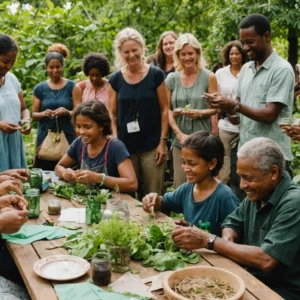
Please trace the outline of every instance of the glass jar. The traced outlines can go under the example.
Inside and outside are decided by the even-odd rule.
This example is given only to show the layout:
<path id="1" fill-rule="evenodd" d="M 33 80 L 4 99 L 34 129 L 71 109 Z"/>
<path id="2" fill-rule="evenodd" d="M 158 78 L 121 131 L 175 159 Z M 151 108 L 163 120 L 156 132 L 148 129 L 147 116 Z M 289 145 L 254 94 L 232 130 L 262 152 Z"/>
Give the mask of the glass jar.
<path id="1" fill-rule="evenodd" d="M 54 200 L 49 200 L 48 203 L 48 213 L 51 215 L 56 215 L 60 214 L 61 210 L 61 205 L 59 200 L 53 199 Z"/>
<path id="2" fill-rule="evenodd" d="M 25 193 L 25 199 L 27 200 L 28 204 L 27 210 L 29 211 L 28 219 L 29 218 L 38 218 L 40 214 L 40 194 L 39 189 L 35 189 L 29 188 L 31 189 L 27 189 Z"/>
<path id="3" fill-rule="evenodd" d="M 39 189 L 40 191 L 42 190 L 43 178 L 43 173 L 42 169 L 36 168 L 32 168 L 34 169 L 31 169 L 29 173 L 30 173 L 29 181 L 30 187 L 31 188 Z"/>
<path id="4" fill-rule="evenodd" d="M 100 222 L 101 218 L 101 205 L 100 201 L 94 198 L 89 198 L 86 205 L 86 224 L 90 225 L 93 224 L 97 224 Z"/>
<path id="5" fill-rule="evenodd" d="M 123 247 L 114 246 L 110 247 L 111 258 L 112 270 L 114 272 L 120 273 L 127 272 L 130 268 L 130 264 L 131 260 L 130 258 L 131 254 L 130 247 Z"/>
<path id="6" fill-rule="evenodd" d="M 107 201 L 106 208 L 103 213 L 103 219 L 111 219 L 114 214 L 118 215 L 120 219 L 125 220 L 129 218 L 129 211 L 127 205 L 127 204 L 124 200 L 118 199 L 111 199 Z"/>
<path id="7" fill-rule="evenodd" d="M 106 286 L 110 283 L 111 277 L 111 257 L 109 253 L 105 251 L 99 251 L 92 256 L 91 266 L 92 270 L 92 279 L 94 283 L 95 284 L 99 286 Z"/>

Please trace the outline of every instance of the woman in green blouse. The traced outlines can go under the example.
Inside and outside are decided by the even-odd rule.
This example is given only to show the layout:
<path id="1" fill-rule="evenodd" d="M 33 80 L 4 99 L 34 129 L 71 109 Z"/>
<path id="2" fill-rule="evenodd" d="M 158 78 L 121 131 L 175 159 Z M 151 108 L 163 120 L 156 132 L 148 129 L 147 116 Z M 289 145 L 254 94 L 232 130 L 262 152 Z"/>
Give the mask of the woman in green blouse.
<path id="1" fill-rule="evenodd" d="M 174 60 L 175 64 L 176 72 L 169 74 L 166 80 L 168 92 L 169 103 L 171 103 L 171 108 L 169 111 L 169 122 L 174 134 L 172 142 L 173 149 L 174 179 L 174 187 L 175 189 L 186 181 L 186 177 L 181 167 L 181 150 L 184 140 L 192 133 L 202 130 L 211 132 L 212 126 L 210 117 L 216 114 L 217 110 L 209 108 L 207 103 L 201 96 L 205 93 L 214 93 L 218 91 L 217 81 L 215 75 L 204 67 L 205 61 L 202 55 L 201 45 L 195 37 L 190 32 L 179 36 L 175 44 Z"/>

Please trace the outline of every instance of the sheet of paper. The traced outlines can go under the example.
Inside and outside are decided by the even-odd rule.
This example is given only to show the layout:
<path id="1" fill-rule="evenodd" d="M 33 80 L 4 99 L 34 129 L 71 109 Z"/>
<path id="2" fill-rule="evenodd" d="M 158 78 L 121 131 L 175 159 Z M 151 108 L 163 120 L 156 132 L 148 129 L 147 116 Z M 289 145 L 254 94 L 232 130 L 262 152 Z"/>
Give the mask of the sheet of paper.
<path id="1" fill-rule="evenodd" d="M 153 291 L 159 290 L 163 288 L 163 284 L 164 278 L 172 272 L 173 271 L 167 271 L 165 272 L 161 272 L 160 274 L 156 275 L 141 279 L 142 282 L 145 283 L 152 283 L 150 287 L 148 287 L 148 291 L 152 292 Z"/>
<path id="2" fill-rule="evenodd" d="M 147 290 L 150 288 L 143 283 L 138 275 L 127 272 L 127 273 L 109 285 L 113 290 L 114 292 L 123 293 L 133 293 L 141 296 L 150 298 L 155 299 L 157 299 L 157 297 Z"/>
<path id="3" fill-rule="evenodd" d="M 58 220 L 60 222 L 70 222 L 81 223 L 81 224 L 85 223 L 85 208 L 69 208 L 65 209 L 62 209 L 61 214 Z"/>

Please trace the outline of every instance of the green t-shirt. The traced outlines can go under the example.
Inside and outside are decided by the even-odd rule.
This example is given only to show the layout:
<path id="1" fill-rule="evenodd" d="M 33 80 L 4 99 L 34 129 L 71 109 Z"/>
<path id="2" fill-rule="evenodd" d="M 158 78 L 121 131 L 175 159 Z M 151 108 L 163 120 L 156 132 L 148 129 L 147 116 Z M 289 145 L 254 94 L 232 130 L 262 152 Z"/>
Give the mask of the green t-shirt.
<path id="1" fill-rule="evenodd" d="M 274 50 L 257 72 L 254 61 L 249 62 L 243 66 L 238 79 L 237 86 L 237 95 L 240 99 L 241 103 L 247 105 L 248 107 L 261 108 L 265 107 L 268 102 L 278 102 L 285 105 L 278 117 L 271 125 L 253 120 L 241 114 L 240 117 L 240 146 L 252 139 L 258 137 L 267 137 L 278 143 L 283 151 L 286 160 L 291 161 L 293 158 L 290 145 L 290 139 L 281 129 L 278 121 L 282 118 L 288 118 L 292 116 L 293 99 L 294 91 L 294 73 L 290 64 L 285 60 L 279 57 Z"/>
<path id="2" fill-rule="evenodd" d="M 179 107 L 183 109 L 186 105 L 190 104 L 190 109 L 198 109 L 200 110 L 209 108 L 206 102 L 201 96 L 208 91 L 208 83 L 209 75 L 210 71 L 204 68 L 201 68 L 199 75 L 196 81 L 192 87 L 186 88 L 182 86 L 180 76 L 180 72 L 171 73 L 167 76 L 166 80 L 166 84 L 168 88 L 171 92 L 171 101 L 172 111 Z M 185 116 L 177 116 L 175 120 L 178 126 L 183 133 L 188 135 L 201 130 L 211 132 L 211 124 L 210 117 L 193 119 L 189 118 Z M 181 148 L 180 144 L 175 135 L 172 141 L 173 145 L 179 148 Z"/>
<path id="3" fill-rule="evenodd" d="M 271 272 L 267 274 L 260 270 L 248 267 L 247 270 L 279 294 L 285 299 L 299 299 L 300 291 L 300 187 L 293 182 L 286 171 L 284 177 L 281 181 L 271 196 L 266 205 L 262 207 L 256 202 L 252 202 L 246 197 L 239 207 L 231 214 L 226 218 L 222 225 L 222 228 L 231 228 L 238 233 L 242 240 L 242 244 L 260 247 L 269 255 L 281 263 Z"/>

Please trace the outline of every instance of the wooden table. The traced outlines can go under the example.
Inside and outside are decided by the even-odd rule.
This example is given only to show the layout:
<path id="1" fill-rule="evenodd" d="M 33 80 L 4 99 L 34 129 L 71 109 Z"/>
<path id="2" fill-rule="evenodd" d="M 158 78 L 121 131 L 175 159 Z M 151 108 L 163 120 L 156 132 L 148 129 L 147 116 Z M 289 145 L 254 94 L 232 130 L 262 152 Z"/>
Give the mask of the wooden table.
<path id="1" fill-rule="evenodd" d="M 46 240 L 38 241 L 24 246 L 8 243 L 8 248 L 21 274 L 30 295 L 33 300 L 53 300 L 57 298 L 54 288 L 55 282 L 44 279 L 36 275 L 33 270 L 33 264 L 40 259 L 51 255 L 60 254 L 67 254 L 67 250 L 62 248 L 56 248 L 63 244 L 65 238 L 50 241 Z M 269 299 L 276 300 L 282 298 L 277 294 L 241 267 L 232 261 L 212 251 L 203 249 L 200 252 L 202 259 L 198 265 L 209 265 L 223 268 L 232 272 L 238 275 L 244 280 L 247 289 L 243 299 L 246 300 L 253 300 L 257 299 L 262 300 Z M 148 214 L 143 211 L 139 202 L 127 195 L 122 195 L 122 199 L 127 201 L 131 217 L 145 224 L 147 221 Z M 49 193 L 44 193 L 41 202 L 41 214 L 39 218 L 29 220 L 27 224 L 42 224 L 48 216 L 47 212 L 47 201 L 56 197 Z M 138 262 L 131 262 L 131 268 L 140 271 L 139 276 L 143 278 L 160 273 L 151 268 L 145 268 Z M 84 207 L 77 202 L 59 198 L 63 208 L 72 207 Z M 164 223 L 169 218 L 161 213 L 156 213 L 156 223 Z M 86 281 L 91 275 L 91 271 L 89 274 L 68 283 L 82 282 Z M 112 282 L 124 274 L 113 273 Z M 58 216 L 51 216 L 51 217 L 57 225 Z M 166 299 L 163 295 L 158 295 L 158 299 Z"/>

